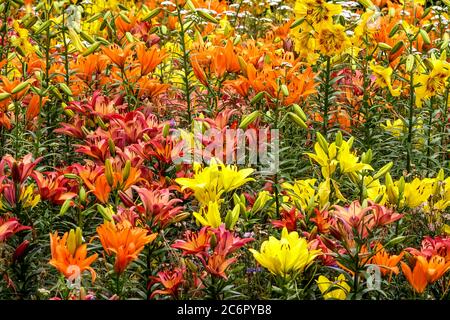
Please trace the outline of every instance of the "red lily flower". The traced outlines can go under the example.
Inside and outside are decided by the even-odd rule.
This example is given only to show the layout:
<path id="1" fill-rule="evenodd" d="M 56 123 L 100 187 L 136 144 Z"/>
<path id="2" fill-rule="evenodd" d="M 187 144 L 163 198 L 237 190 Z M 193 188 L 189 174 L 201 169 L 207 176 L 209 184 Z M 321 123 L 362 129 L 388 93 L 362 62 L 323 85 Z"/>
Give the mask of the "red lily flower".
<path id="1" fill-rule="evenodd" d="M 290 232 L 296 230 L 297 228 L 297 223 L 301 218 L 302 220 L 303 216 L 298 210 L 295 206 L 288 211 L 284 209 L 280 212 L 281 218 L 281 220 L 273 220 L 271 221 L 273 225 L 277 228 L 282 228 L 286 227 Z"/>
<path id="2" fill-rule="evenodd" d="M 164 290 L 157 290 L 153 291 L 150 297 L 152 299 L 156 295 L 170 295 L 176 299 L 178 295 L 178 290 L 180 286 L 185 281 L 183 275 L 186 271 L 185 268 L 176 268 L 172 270 L 159 271 L 156 277 L 151 277 L 151 281 L 149 284 L 149 288 L 153 284 L 157 283 L 161 284 L 164 288 Z"/>
<path id="3" fill-rule="evenodd" d="M 0 242 L 4 241 L 13 235 L 21 231 L 26 230 L 31 230 L 31 227 L 21 225 L 17 219 L 15 218 L 9 218 L 11 219 L 5 221 L 4 219 L 0 217 Z"/>
<path id="4" fill-rule="evenodd" d="M 185 232 L 185 239 L 188 241 L 180 240 L 176 240 L 174 244 L 170 247 L 183 250 L 183 255 L 188 255 L 190 254 L 195 255 L 199 254 L 209 248 L 210 244 L 210 239 L 211 235 L 208 231 L 210 227 L 203 227 L 201 230 L 195 233 L 189 230 Z"/>

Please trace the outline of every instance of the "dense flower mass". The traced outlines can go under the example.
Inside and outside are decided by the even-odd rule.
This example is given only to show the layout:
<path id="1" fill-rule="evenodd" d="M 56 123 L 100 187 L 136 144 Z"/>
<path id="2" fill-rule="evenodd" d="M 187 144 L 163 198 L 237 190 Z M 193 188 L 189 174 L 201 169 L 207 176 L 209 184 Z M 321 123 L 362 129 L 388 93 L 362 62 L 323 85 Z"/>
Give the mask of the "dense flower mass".
<path id="1" fill-rule="evenodd" d="M 449 155 L 450 93 L 450 1 L 236 0 L 13 1 L 0 1 L 0 299 L 282 299 L 344 300 L 349 299 L 450 299 L 450 159 Z"/>

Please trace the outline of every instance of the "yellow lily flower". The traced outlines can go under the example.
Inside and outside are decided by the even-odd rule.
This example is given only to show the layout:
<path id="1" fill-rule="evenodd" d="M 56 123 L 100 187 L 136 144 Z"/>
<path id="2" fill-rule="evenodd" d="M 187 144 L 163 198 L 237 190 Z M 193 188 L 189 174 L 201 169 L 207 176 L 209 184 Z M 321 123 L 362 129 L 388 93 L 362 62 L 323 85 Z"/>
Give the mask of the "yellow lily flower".
<path id="1" fill-rule="evenodd" d="M 342 173 L 346 173 L 359 172 L 363 170 L 373 170 L 373 168 L 368 164 L 358 162 L 359 158 L 350 151 L 350 146 L 347 141 L 343 141 L 339 149 L 338 157 L 340 168 Z"/>
<path id="2" fill-rule="evenodd" d="M 433 192 L 433 179 L 426 178 L 422 180 L 415 178 L 411 183 L 405 183 L 404 193 L 404 197 L 405 203 L 409 208 L 415 208 L 421 205 L 429 199 Z"/>
<path id="3" fill-rule="evenodd" d="M 273 274 L 285 277 L 287 277 L 303 271 L 307 266 L 311 264 L 316 257 L 320 255 L 321 251 L 319 250 L 309 250 L 307 241 L 303 238 L 300 238 L 296 231 L 288 233 L 287 229 L 283 228 L 280 240 L 272 236 L 268 240 L 264 241 L 259 252 L 253 249 L 249 249 L 258 263 L 269 270 Z"/>
<path id="4" fill-rule="evenodd" d="M 182 186 L 182 190 L 188 188 L 193 190 L 196 198 L 201 204 L 205 205 L 211 201 L 215 201 L 219 200 L 222 193 L 231 191 L 238 188 L 247 182 L 254 180 L 247 177 L 255 170 L 250 168 L 238 170 L 236 166 L 227 165 L 227 166 L 212 159 L 208 167 L 201 169 L 200 167 L 194 168 L 195 173 L 193 178 L 177 178 L 176 182 Z"/>
<path id="5" fill-rule="evenodd" d="M 295 205 L 303 211 L 305 211 L 311 198 L 314 198 L 316 191 L 314 187 L 318 179 L 307 179 L 305 180 L 295 180 L 294 184 L 286 183 L 288 182 L 284 183 L 280 186 L 285 190 L 286 190 L 292 201 Z"/>
<path id="6" fill-rule="evenodd" d="M 388 88 L 391 94 L 391 95 L 395 97 L 400 96 L 401 92 L 400 88 L 393 89 L 391 82 L 391 78 L 393 71 L 394 70 L 390 67 L 384 67 L 376 65 L 374 61 L 372 61 L 370 65 L 370 69 L 371 69 L 376 78 L 376 84 L 382 88 Z"/>
<path id="7" fill-rule="evenodd" d="M 215 228 L 219 227 L 220 226 L 222 222 L 220 214 L 220 206 L 218 202 L 209 202 L 209 203 L 205 209 L 205 206 L 201 207 L 199 212 L 194 212 L 193 214 L 196 219 L 200 223 L 204 226 L 209 226 Z"/>
<path id="8" fill-rule="evenodd" d="M 427 74 L 420 74 L 414 78 L 414 83 L 417 87 L 415 91 L 416 95 L 416 103 L 417 107 L 422 107 L 423 101 L 429 99 L 434 96 L 441 94 L 445 91 L 448 79 L 450 75 L 450 65 L 448 62 L 438 59 L 430 59 L 432 70 Z"/>
<path id="9" fill-rule="evenodd" d="M 22 207 L 25 208 L 29 207 L 32 208 L 36 206 L 39 202 L 40 200 L 40 196 L 39 194 L 35 195 L 34 190 L 34 186 L 35 185 L 31 184 L 28 186 L 23 188 L 20 195 L 19 200 L 22 204 Z"/>
<path id="10" fill-rule="evenodd" d="M 329 280 L 327 277 L 321 275 L 316 281 L 319 288 L 325 300 L 331 299 L 340 300 L 346 300 L 347 295 L 350 291 L 350 287 L 345 280 L 345 275 L 341 274 L 337 277 L 336 277 L 334 282 Z"/>
<path id="11" fill-rule="evenodd" d="M 342 6 L 337 4 L 330 3 L 325 0 L 298 0 L 295 2 L 294 11 L 297 19 L 305 18 L 310 24 L 316 25 L 323 22 L 328 22 L 332 21 L 333 16 L 342 13 Z"/>
<path id="12" fill-rule="evenodd" d="M 405 130 L 406 129 L 404 123 L 401 119 L 397 119 L 397 120 L 391 122 L 391 120 L 386 120 L 386 124 L 381 124 L 381 126 L 385 131 L 390 132 L 393 136 L 397 137 L 401 137 L 400 136 Z"/>
<path id="13" fill-rule="evenodd" d="M 322 174 L 324 178 L 328 179 L 335 172 L 338 162 L 336 159 L 337 151 L 336 144 L 334 143 L 330 144 L 327 150 L 323 150 L 318 142 L 314 145 L 315 154 L 311 153 L 306 153 L 309 157 L 317 162 L 321 167 Z"/>
<path id="14" fill-rule="evenodd" d="M 350 40 L 346 34 L 345 27 L 339 24 L 334 24 L 327 22 L 323 22 L 318 27 L 317 39 L 318 47 L 319 51 L 324 55 L 329 56 L 339 55 L 340 54 L 352 45 Z"/>
<path id="15" fill-rule="evenodd" d="M 219 167 L 221 167 L 221 175 L 224 191 L 228 192 L 238 188 L 244 184 L 250 181 L 254 181 L 253 177 L 252 179 L 247 177 L 255 171 L 251 168 L 247 168 L 238 170 L 236 166 L 227 165 L 219 164 Z"/>
<path id="16" fill-rule="evenodd" d="M 34 47 L 30 42 L 29 35 L 29 31 L 26 29 L 20 27 L 16 19 L 13 23 L 13 26 L 18 35 L 16 36 L 12 36 L 11 39 L 11 44 L 19 50 L 25 56 L 31 54 L 35 52 L 35 48 Z"/>
<path id="17" fill-rule="evenodd" d="M 364 179 L 364 185 L 367 191 L 367 198 L 381 205 L 385 204 L 387 200 L 386 190 L 386 186 L 381 184 L 379 180 L 380 179 L 373 179 L 373 177 L 369 176 L 365 176 Z"/>

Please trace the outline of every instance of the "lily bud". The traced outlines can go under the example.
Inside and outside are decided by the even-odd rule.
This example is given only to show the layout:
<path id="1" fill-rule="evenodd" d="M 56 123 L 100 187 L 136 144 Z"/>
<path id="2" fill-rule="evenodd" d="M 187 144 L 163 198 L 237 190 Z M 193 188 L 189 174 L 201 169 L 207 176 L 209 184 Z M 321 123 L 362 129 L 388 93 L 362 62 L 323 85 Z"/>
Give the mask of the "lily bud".
<path id="1" fill-rule="evenodd" d="M 88 34 L 83 31 L 80 31 L 80 35 L 82 39 L 86 41 L 90 44 L 93 44 L 95 42 L 94 38 L 93 38 Z"/>
<path id="2" fill-rule="evenodd" d="M 108 183 L 112 188 L 114 184 L 113 168 L 112 167 L 111 161 L 110 159 L 106 159 L 105 164 L 105 175 Z"/>
<path id="3" fill-rule="evenodd" d="M 131 161 L 129 160 L 127 160 L 123 170 L 122 172 L 123 180 L 127 180 L 129 176 L 131 168 Z"/>
<path id="4" fill-rule="evenodd" d="M 41 23 L 38 27 L 34 26 L 36 28 L 32 28 L 34 29 L 34 34 L 38 35 L 48 28 L 49 28 L 52 22 L 52 20 L 46 20 L 45 22 Z"/>
<path id="5" fill-rule="evenodd" d="M 170 124 L 166 123 L 163 128 L 162 133 L 164 138 L 165 138 L 169 135 L 170 131 Z"/>
<path id="6" fill-rule="evenodd" d="M 130 32 L 126 32 L 125 35 L 126 38 L 129 43 L 134 43 L 136 41 L 132 34 Z"/>
<path id="7" fill-rule="evenodd" d="M 100 47 L 101 43 L 102 42 L 97 41 L 84 51 L 82 52 L 82 56 L 85 57 L 93 53 Z"/>
<path id="8" fill-rule="evenodd" d="M 126 13 L 120 12 L 119 13 L 120 18 L 128 24 L 132 23 L 131 22 L 129 18 L 127 18 L 129 17 L 124 14 Z"/>
<path id="9" fill-rule="evenodd" d="M 102 14 L 104 13 L 98 13 L 94 15 L 85 21 L 88 23 L 91 23 L 97 20 L 104 15 Z"/>
<path id="10" fill-rule="evenodd" d="M 284 84 L 282 85 L 281 86 L 281 90 L 284 96 L 287 97 L 289 96 L 289 92 L 288 87 Z"/>
<path id="11" fill-rule="evenodd" d="M 111 211 L 99 204 L 97 204 L 97 209 L 100 214 L 101 214 L 105 221 L 113 221 L 113 219 Z"/>
<path id="12" fill-rule="evenodd" d="M 337 131 L 339 132 L 336 135 L 335 140 L 335 144 L 338 148 L 339 147 L 341 146 L 343 141 L 343 137 L 341 131 Z"/>
<path id="13" fill-rule="evenodd" d="M 26 251 L 28 248 L 30 242 L 27 240 L 25 240 L 16 248 L 12 258 L 13 262 L 20 261 L 23 257 L 24 256 Z"/>
<path id="14" fill-rule="evenodd" d="M 329 145 L 327 141 L 320 132 L 317 132 L 316 135 L 317 142 L 318 142 L 324 152 L 328 154 L 328 147 Z"/>
<path id="15" fill-rule="evenodd" d="M 77 247 L 81 246 L 82 244 L 82 231 L 80 227 L 77 227 L 75 233 L 76 243 Z"/>
<path id="16" fill-rule="evenodd" d="M 368 151 L 363 153 L 361 157 L 361 162 L 366 164 L 370 164 L 370 161 L 371 163 L 373 157 L 372 155 L 372 151 L 370 148 Z"/>
<path id="17" fill-rule="evenodd" d="M 68 239 L 67 242 L 68 249 L 71 255 L 74 256 L 77 248 L 76 236 L 74 231 L 72 228 L 69 233 Z"/>
<path id="18" fill-rule="evenodd" d="M 233 193 L 233 201 L 235 205 L 236 205 L 240 204 L 241 200 L 239 196 L 235 193 Z"/>
<path id="19" fill-rule="evenodd" d="M 112 156 L 115 157 L 116 153 L 116 148 L 114 142 L 110 137 L 108 140 L 108 142 L 109 150 Z"/>
<path id="20" fill-rule="evenodd" d="M 405 68 L 407 72 L 411 72 L 414 66 L 415 58 L 413 54 L 409 54 L 406 60 L 405 67 Z"/>
<path id="21" fill-rule="evenodd" d="M 4 92 L 5 93 L 0 93 L 0 101 L 2 101 L 8 99 L 11 95 L 10 93 Z"/>
<path id="22" fill-rule="evenodd" d="M 264 207 L 268 200 L 269 202 L 270 197 L 269 193 L 266 191 L 260 191 L 257 198 L 255 201 L 251 210 L 251 213 L 256 213 L 264 208 Z"/>
<path id="23" fill-rule="evenodd" d="M 73 94 L 71 90 L 66 84 L 67 83 L 60 83 L 59 85 L 63 92 L 67 94 L 69 96 L 73 96 Z"/>
<path id="24" fill-rule="evenodd" d="M 90 132 L 84 125 L 82 126 L 81 127 L 81 131 L 82 131 L 84 135 L 89 135 L 90 133 Z"/>
<path id="25" fill-rule="evenodd" d="M 259 117 L 260 113 L 259 111 L 255 111 L 250 114 L 244 117 L 239 126 L 239 128 L 244 129 L 246 129 L 248 125 L 255 121 L 258 117 Z"/>
<path id="26" fill-rule="evenodd" d="M 238 204 L 232 209 L 234 210 L 228 211 L 228 212 L 225 218 L 225 224 L 226 228 L 230 230 L 233 229 L 237 222 L 239 217 L 240 209 L 240 205 Z"/>
<path id="27" fill-rule="evenodd" d="M 159 7 L 155 9 L 154 9 L 147 14 L 142 20 L 142 22 L 146 22 L 157 16 L 161 12 L 161 8 Z"/>
<path id="28" fill-rule="evenodd" d="M 390 53 L 391 55 L 392 53 L 392 55 L 396 53 L 402 48 L 404 44 L 403 41 L 400 41 L 396 43 L 392 49 Z"/>
<path id="29" fill-rule="evenodd" d="M 217 243 L 217 238 L 215 234 L 213 233 L 211 236 L 210 241 L 210 245 L 211 249 L 214 249 L 216 247 Z"/>
<path id="30" fill-rule="evenodd" d="M 65 214 L 69 208 L 72 202 L 72 200 L 70 199 L 66 199 L 62 206 L 61 206 L 59 214 L 61 216 Z"/>
<path id="31" fill-rule="evenodd" d="M 294 113 L 298 116 L 305 122 L 307 121 L 307 117 L 303 110 L 302 109 L 298 104 L 293 104 L 292 106 Z"/>
<path id="32" fill-rule="evenodd" d="M 393 165 L 393 162 L 389 162 L 389 163 L 382 167 L 373 177 L 374 180 L 376 180 L 383 176 L 387 173 L 389 172 Z"/>
<path id="33" fill-rule="evenodd" d="M 308 127 L 304 121 L 298 116 L 295 114 L 291 112 L 288 112 L 288 116 L 300 127 L 304 129 L 307 129 Z"/>
<path id="34" fill-rule="evenodd" d="M 240 56 L 238 56 L 238 60 L 242 73 L 243 71 L 244 76 L 247 76 L 247 64 L 244 59 Z"/>
<path id="35" fill-rule="evenodd" d="M 369 0 L 359 0 L 359 3 L 365 7 L 366 9 L 370 9 L 374 7 L 374 4 Z"/>
<path id="36" fill-rule="evenodd" d="M 220 22 L 215 18 L 211 16 L 211 15 L 200 9 L 195 11 L 198 13 L 197 14 L 202 18 L 207 21 L 216 24 L 217 24 Z"/>
<path id="37" fill-rule="evenodd" d="M 262 91 L 257 94 L 251 99 L 250 104 L 252 104 L 252 105 L 258 102 L 264 97 L 265 93 L 266 92 Z"/>
<path id="38" fill-rule="evenodd" d="M 392 47 L 389 45 L 385 43 L 381 42 L 378 43 L 379 48 L 385 51 L 389 51 L 392 50 Z"/>
<path id="39" fill-rule="evenodd" d="M 79 194 L 79 198 L 81 203 L 84 204 L 86 200 L 86 191 L 84 187 L 82 187 L 84 186 L 80 187 Z"/>
<path id="40" fill-rule="evenodd" d="M 425 44 L 431 44 L 431 41 L 427 32 L 423 29 L 419 29 L 419 32 Z"/>
<path id="41" fill-rule="evenodd" d="M 399 29 L 400 25 L 397 23 L 391 30 L 388 36 L 390 37 L 388 38 L 391 38 L 396 34 Z"/>
<path id="42" fill-rule="evenodd" d="M 16 94 L 24 90 L 28 87 L 30 83 L 28 81 L 24 81 L 26 82 L 23 82 L 19 84 L 15 87 L 14 88 L 13 90 L 12 88 L 11 94 Z"/>

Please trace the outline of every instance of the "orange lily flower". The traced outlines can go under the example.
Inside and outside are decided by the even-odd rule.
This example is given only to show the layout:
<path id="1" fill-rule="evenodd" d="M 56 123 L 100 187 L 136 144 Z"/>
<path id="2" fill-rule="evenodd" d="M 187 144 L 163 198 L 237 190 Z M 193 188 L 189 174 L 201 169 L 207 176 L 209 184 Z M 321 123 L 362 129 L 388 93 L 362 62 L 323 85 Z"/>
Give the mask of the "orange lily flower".
<path id="1" fill-rule="evenodd" d="M 386 252 L 381 243 L 376 244 L 376 254 L 370 259 L 369 263 L 375 264 L 375 265 L 379 266 L 381 272 L 383 276 L 389 274 L 391 278 L 393 272 L 396 276 L 399 272 L 399 268 L 397 266 L 404 254 L 402 251 L 399 255 L 390 255 Z"/>
<path id="2" fill-rule="evenodd" d="M 225 273 L 226 269 L 237 260 L 237 258 L 233 258 L 227 259 L 225 254 L 221 254 L 214 252 L 210 257 L 209 255 L 207 262 L 206 262 L 202 259 L 201 259 L 203 263 L 206 270 L 213 276 L 220 277 L 226 280 L 228 279 L 227 275 Z"/>
<path id="3" fill-rule="evenodd" d="M 41 107 L 43 107 L 48 100 L 48 98 L 46 97 L 41 98 L 37 95 L 33 95 L 30 100 L 29 99 L 28 106 L 26 112 L 26 119 L 28 122 L 32 120 L 37 116 L 38 116 L 40 111 Z"/>
<path id="4" fill-rule="evenodd" d="M 106 179 L 111 179 L 113 183 L 109 185 L 115 189 L 119 190 L 126 191 L 134 185 L 141 180 L 141 170 L 135 167 L 131 167 L 131 161 L 127 170 L 127 164 L 122 169 L 122 164 L 117 161 L 109 161 L 110 159 L 105 160 L 105 173 Z M 108 169 L 108 162 L 111 163 L 110 169 L 112 169 L 110 172 Z M 107 176 L 111 173 L 111 177 Z"/>
<path id="5" fill-rule="evenodd" d="M 114 222 L 105 222 L 96 229 L 103 247 L 107 254 L 108 255 L 115 255 L 116 257 L 114 266 L 114 270 L 117 274 L 121 274 L 133 260 L 137 259 L 140 252 L 144 249 L 145 245 L 151 242 L 156 238 L 157 234 L 153 234 L 147 235 L 148 231 L 146 229 L 138 227 L 133 227 L 130 222 L 125 220 L 120 223 L 115 224 Z"/>
<path id="6" fill-rule="evenodd" d="M 92 54 L 86 57 L 80 56 L 74 68 L 77 72 L 76 76 L 82 80 L 88 83 L 92 82 L 92 75 L 98 76 L 106 68 L 107 64 L 107 58 L 101 55 L 97 54 Z"/>
<path id="7" fill-rule="evenodd" d="M 90 265 L 98 258 L 98 254 L 94 254 L 87 258 L 87 244 L 82 244 L 73 236 L 69 236 L 68 232 L 65 233 L 62 238 L 59 237 L 57 231 L 53 234 L 50 234 L 51 248 L 51 252 L 52 258 L 49 263 L 59 271 L 64 274 L 64 276 L 70 280 L 73 280 L 81 276 L 82 272 L 86 270 L 90 271 L 92 278 L 92 282 L 94 282 L 96 278 L 96 274 L 94 270 Z"/>
<path id="8" fill-rule="evenodd" d="M 91 189 L 92 193 L 96 196 L 99 201 L 103 203 L 107 203 L 108 201 L 111 190 L 111 188 L 108 183 L 106 177 L 103 175 L 97 178 L 94 182 L 93 188 Z"/>
<path id="9" fill-rule="evenodd" d="M 204 71 L 200 65 L 197 58 L 191 58 L 191 63 L 193 70 L 195 77 L 196 75 L 197 80 L 201 83 L 206 86 L 208 85 L 206 78 L 205 72 Z"/>
<path id="10" fill-rule="evenodd" d="M 315 223 L 317 226 L 319 232 L 324 234 L 329 233 L 330 229 L 330 222 L 332 219 L 327 210 L 323 211 L 318 210 L 320 209 L 314 208 L 314 212 L 315 216 L 314 218 L 311 218 L 311 221 Z"/>
<path id="11" fill-rule="evenodd" d="M 109 195 L 111 191 L 111 188 L 108 183 L 106 177 L 103 172 L 103 168 L 99 166 L 93 166 L 95 167 L 88 166 L 74 165 L 80 177 L 89 190 L 95 195 L 100 202 L 105 203 L 108 201 Z"/>
<path id="12" fill-rule="evenodd" d="M 126 22 L 121 16 L 118 16 L 115 20 L 115 24 L 118 30 L 123 34 L 132 30 L 132 29 L 134 25 L 135 27 L 137 18 L 136 17 L 133 13 L 130 13 L 127 17 L 130 21 L 130 23 Z"/>
<path id="13" fill-rule="evenodd" d="M 415 260 L 415 265 L 413 270 L 405 263 L 401 261 L 401 267 L 404 274 L 410 284 L 417 293 L 423 293 L 428 285 L 433 283 L 440 279 L 450 268 L 450 262 L 445 263 L 445 258 L 435 255 L 428 261 L 422 256 L 417 256 Z"/>
<path id="14" fill-rule="evenodd" d="M 7 114 L 0 111 L 0 127 L 4 127 L 8 130 L 10 130 L 12 126 L 8 115 Z"/>
<path id="15" fill-rule="evenodd" d="M 3 76 L 0 76 L 0 78 L 2 81 L 3 87 L 0 87 L 0 91 L 8 93 L 12 93 L 12 92 L 16 87 L 22 83 L 24 83 L 19 80 L 14 80 L 10 81 L 7 77 Z M 25 86 L 23 89 L 18 92 L 14 94 L 11 94 L 10 98 L 15 101 L 19 100 L 22 97 L 26 94 L 29 88 L 29 86 Z"/>
<path id="16" fill-rule="evenodd" d="M 148 48 L 143 44 L 139 44 L 136 49 L 137 57 L 139 62 L 141 66 L 140 65 L 141 76 L 144 76 L 150 73 L 155 69 L 157 65 L 161 63 L 168 55 L 164 50 L 160 50 L 154 46 L 150 47 L 152 48 Z"/>
<path id="17" fill-rule="evenodd" d="M 130 44 L 125 47 L 126 48 L 121 48 L 116 45 L 111 45 L 113 46 L 103 48 L 103 51 L 106 56 L 115 64 L 121 69 L 123 70 L 125 65 L 126 61 L 132 52 L 131 49 L 134 44 Z"/>
<path id="18" fill-rule="evenodd" d="M 167 91 L 167 90 L 170 86 L 171 85 L 159 83 L 157 80 L 154 79 L 140 78 L 136 84 L 136 86 L 138 90 L 138 94 L 139 98 L 148 97 L 148 98 L 152 98 L 157 96 Z"/>

